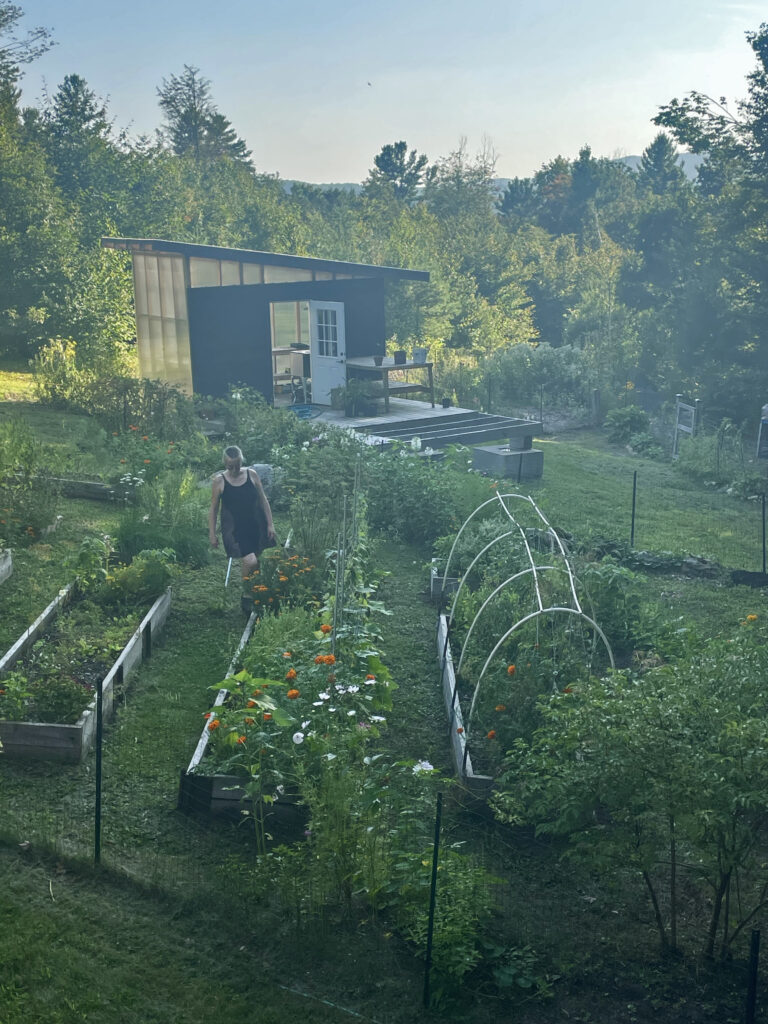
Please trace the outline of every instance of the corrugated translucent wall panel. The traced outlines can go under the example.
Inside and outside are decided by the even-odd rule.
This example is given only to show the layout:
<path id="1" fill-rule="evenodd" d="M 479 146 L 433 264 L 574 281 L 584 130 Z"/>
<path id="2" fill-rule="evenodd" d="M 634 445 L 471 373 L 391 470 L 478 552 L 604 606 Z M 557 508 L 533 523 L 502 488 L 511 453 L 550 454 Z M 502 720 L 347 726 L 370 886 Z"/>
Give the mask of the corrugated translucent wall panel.
<path id="1" fill-rule="evenodd" d="M 307 281 L 312 280 L 312 272 L 309 270 L 291 267 L 285 267 L 266 265 L 264 268 L 264 283 L 277 283 Z"/>
<path id="2" fill-rule="evenodd" d="M 259 284 L 264 283 L 264 269 L 261 264 L 247 263 L 243 263 L 242 268 L 243 284 Z"/>
<path id="3" fill-rule="evenodd" d="M 191 257 L 189 261 L 190 267 L 190 286 L 194 287 L 219 286 L 221 282 L 220 275 L 220 264 L 218 260 L 203 259 Z"/>
<path id="4" fill-rule="evenodd" d="M 138 352 L 141 376 L 164 380 L 191 394 L 192 387 L 189 342 L 189 333 L 183 257 L 172 255 L 152 255 L 135 253 L 133 259 Z"/>
<path id="5" fill-rule="evenodd" d="M 223 286 L 240 284 L 240 263 L 236 261 L 221 261 L 221 283 Z"/>

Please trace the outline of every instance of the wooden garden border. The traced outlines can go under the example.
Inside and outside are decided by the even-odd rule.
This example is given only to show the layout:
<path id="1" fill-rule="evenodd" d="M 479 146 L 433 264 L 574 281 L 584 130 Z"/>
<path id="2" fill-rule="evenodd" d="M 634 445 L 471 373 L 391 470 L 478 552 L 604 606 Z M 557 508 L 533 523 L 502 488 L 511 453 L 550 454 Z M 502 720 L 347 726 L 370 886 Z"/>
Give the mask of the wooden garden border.
<path id="1" fill-rule="evenodd" d="M 243 775 L 212 775 L 198 774 L 196 770 L 205 755 L 210 736 L 206 721 L 189 765 L 181 771 L 177 805 L 177 809 L 186 813 L 200 813 L 212 815 L 241 816 L 244 809 L 250 807 L 251 801 L 244 798 Z M 298 826 L 303 825 L 306 819 L 304 810 L 292 795 L 286 794 L 266 808 L 266 825 Z M 255 611 L 249 618 L 225 678 L 229 678 L 239 670 L 241 656 L 258 620 Z M 225 687 L 218 691 L 213 707 L 223 706 L 229 692 Z"/>
<path id="2" fill-rule="evenodd" d="M 96 695 L 75 724 L 0 721 L 0 741 L 3 755 L 75 763 L 80 762 L 87 754 L 95 738 L 96 724 Z M 112 715 L 115 700 L 114 689 L 116 683 L 124 682 L 151 653 L 153 641 L 161 632 L 169 614 L 171 603 L 170 586 L 154 603 L 112 666 L 102 683 L 103 715 L 105 720 Z M 0 676 L 14 665 L 24 651 L 31 646 L 71 598 L 76 584 L 72 583 L 66 587 L 0 660 Z"/>
<path id="3" fill-rule="evenodd" d="M 460 780 L 472 794 L 482 799 L 487 799 L 493 784 L 492 776 L 474 774 L 471 759 L 466 752 L 467 743 L 462 714 L 457 689 L 457 684 L 448 635 L 447 616 L 442 613 L 438 617 L 437 640 L 437 652 L 441 673 L 441 682 L 445 704 L 449 722 L 449 735 L 452 757 L 456 773 Z"/>

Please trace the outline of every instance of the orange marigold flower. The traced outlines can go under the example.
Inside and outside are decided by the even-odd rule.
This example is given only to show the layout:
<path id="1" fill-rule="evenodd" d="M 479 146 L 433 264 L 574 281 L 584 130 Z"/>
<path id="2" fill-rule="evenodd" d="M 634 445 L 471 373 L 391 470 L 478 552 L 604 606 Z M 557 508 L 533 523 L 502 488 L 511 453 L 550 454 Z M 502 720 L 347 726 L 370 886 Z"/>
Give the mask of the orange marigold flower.
<path id="1" fill-rule="evenodd" d="M 320 655 L 317 655 L 314 660 L 314 664 L 319 664 L 324 663 L 324 656 Z"/>
<path id="2" fill-rule="evenodd" d="M 149 440 L 149 437 L 147 435 L 143 435 L 145 436 L 142 436 L 142 440 Z"/>
<path id="3" fill-rule="evenodd" d="M 286 651 L 284 652 L 283 653 L 283 657 L 286 658 L 291 658 L 291 652 L 287 651 Z"/>
<path id="4" fill-rule="evenodd" d="M 285 677 L 288 681 L 296 678 L 297 674 L 296 670 L 294 668 L 290 668 L 288 672 L 286 673 Z"/>
<path id="5" fill-rule="evenodd" d="M 257 702 L 251 699 L 250 698 L 247 702 L 246 706 L 250 708 L 255 707 Z"/>
<path id="6" fill-rule="evenodd" d="M 496 731 L 492 729 L 487 733 L 487 738 L 492 740 L 496 738 Z"/>
<path id="7" fill-rule="evenodd" d="M 502 712 L 506 710 L 506 705 L 502 704 L 498 704 L 494 709 L 498 712 Z"/>
<path id="8" fill-rule="evenodd" d="M 285 575 L 281 575 L 277 578 L 280 582 L 284 582 L 288 580 L 288 577 L 284 576 Z"/>
<path id="9" fill-rule="evenodd" d="M 145 464 L 149 464 L 151 461 L 150 459 L 147 459 L 143 460 Z"/>
<path id="10" fill-rule="evenodd" d="M 212 712 L 208 712 L 204 714 L 204 718 L 206 719 L 210 719 L 212 715 Z"/>
<path id="11" fill-rule="evenodd" d="M 292 700 L 298 698 L 300 695 L 300 691 L 297 689 L 291 689 L 287 691 L 287 698 Z"/>
<path id="12" fill-rule="evenodd" d="M 746 620 L 747 622 L 751 622 L 756 621 L 758 617 L 757 614 L 751 613 L 746 616 Z"/>
<path id="13" fill-rule="evenodd" d="M 517 667 L 513 664 L 509 664 L 507 670 L 507 674 L 511 676 L 515 674 L 516 668 Z"/>
<path id="14" fill-rule="evenodd" d="M 246 737 L 245 735 L 242 735 L 238 736 L 237 741 L 238 744 L 242 744 L 246 743 Z"/>
<path id="15" fill-rule="evenodd" d="M 272 714 L 268 712 L 264 712 L 263 715 L 263 719 L 264 721 L 268 721 L 272 719 Z"/>
<path id="16" fill-rule="evenodd" d="M 247 726 L 251 726 L 255 724 L 255 721 L 253 717 L 249 716 L 248 716 L 246 717 L 245 717 L 244 721 Z"/>
<path id="17" fill-rule="evenodd" d="M 459 726 L 461 727 L 457 727 L 456 731 L 458 734 L 462 734 L 464 731 L 463 727 Z"/>
<path id="18" fill-rule="evenodd" d="M 333 654 L 329 654 L 325 656 L 324 660 L 326 664 L 331 665 L 335 664 L 336 660 L 335 656 Z"/>
<path id="19" fill-rule="evenodd" d="M 221 722 L 217 719 L 212 719 L 208 724 L 207 728 L 212 731 L 220 727 Z"/>
<path id="20" fill-rule="evenodd" d="M 367 680 L 375 680 L 376 678 L 377 677 L 373 674 L 367 674 L 365 678 Z"/>
<path id="21" fill-rule="evenodd" d="M 331 633 L 332 629 L 331 625 L 325 623 L 323 624 L 322 624 L 320 628 L 323 633 L 326 634 Z"/>

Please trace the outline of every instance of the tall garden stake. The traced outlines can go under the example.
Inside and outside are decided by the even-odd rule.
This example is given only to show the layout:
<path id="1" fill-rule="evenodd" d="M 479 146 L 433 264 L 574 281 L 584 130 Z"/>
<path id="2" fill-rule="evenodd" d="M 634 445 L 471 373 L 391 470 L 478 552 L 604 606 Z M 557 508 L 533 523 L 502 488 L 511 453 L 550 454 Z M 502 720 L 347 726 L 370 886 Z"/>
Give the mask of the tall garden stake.
<path id="1" fill-rule="evenodd" d="M 425 1008 L 430 1006 L 430 979 L 432 960 L 432 953 L 436 897 L 436 889 L 439 849 L 442 808 L 442 793 L 438 792 L 437 797 L 432 867 L 426 955 L 424 986 L 424 994 L 423 999 Z"/>
<path id="2" fill-rule="evenodd" d="M 102 750 L 103 728 L 103 680 L 99 679 L 97 691 L 96 716 L 96 783 L 95 806 L 94 835 L 94 864 L 100 864 L 101 842 L 101 801 L 102 779 Z"/>
<path id="3" fill-rule="evenodd" d="M 631 524 L 630 547 L 634 547 L 635 526 L 636 504 L 637 480 L 637 471 L 635 470 L 633 474 L 632 510 L 631 517 Z"/>
<path id="4" fill-rule="evenodd" d="M 747 1024 L 754 1024 L 755 1020 L 755 1016 L 758 970 L 760 939 L 760 930 L 752 930 L 751 935 L 750 952 L 748 974 L 748 984 L 745 1019 Z"/>

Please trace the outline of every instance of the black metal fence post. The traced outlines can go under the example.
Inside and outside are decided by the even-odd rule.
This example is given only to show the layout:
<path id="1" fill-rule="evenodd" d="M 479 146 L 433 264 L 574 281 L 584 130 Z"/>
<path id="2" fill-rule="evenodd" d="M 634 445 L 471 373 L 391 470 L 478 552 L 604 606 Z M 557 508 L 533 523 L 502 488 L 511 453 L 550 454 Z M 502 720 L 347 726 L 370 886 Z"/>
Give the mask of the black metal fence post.
<path id="1" fill-rule="evenodd" d="M 634 547 L 635 527 L 636 505 L 637 481 L 637 469 L 633 473 L 632 509 L 631 519 L 630 547 Z"/>
<path id="2" fill-rule="evenodd" d="M 103 680 L 99 680 L 97 692 L 96 713 L 96 782 L 95 805 L 94 836 L 94 864 L 100 864 L 101 844 L 101 807 L 102 785 L 102 749 L 103 727 Z"/>
<path id="3" fill-rule="evenodd" d="M 745 1020 L 747 1024 L 754 1024 L 755 1018 L 760 938 L 760 930 L 752 930 L 751 937 L 748 976 L 748 983 Z"/>
<path id="4" fill-rule="evenodd" d="M 433 939 L 436 898 L 436 888 L 442 809 L 442 792 L 438 792 L 437 797 L 432 868 L 426 954 L 423 1001 L 426 1008 L 430 1006 L 430 976 L 431 972 Z"/>

